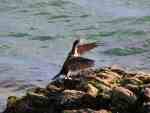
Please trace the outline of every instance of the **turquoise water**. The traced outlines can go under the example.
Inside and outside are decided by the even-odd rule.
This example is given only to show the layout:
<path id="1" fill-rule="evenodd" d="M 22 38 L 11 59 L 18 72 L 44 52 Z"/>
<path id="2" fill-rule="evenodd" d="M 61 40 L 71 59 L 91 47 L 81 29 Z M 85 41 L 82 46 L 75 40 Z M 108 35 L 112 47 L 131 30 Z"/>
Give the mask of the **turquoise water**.
<path id="1" fill-rule="evenodd" d="M 26 89 L 37 86 L 43 86 L 49 82 L 52 76 L 54 76 L 59 70 L 73 42 L 77 37 L 84 41 L 100 41 L 104 43 L 104 45 L 99 47 L 84 56 L 97 60 L 96 61 L 96 65 L 101 67 L 116 64 L 132 69 L 150 70 L 150 7 L 150 1 L 148 0 L 100 0 L 1 0 L 0 3 L 0 101 L 0 109 L 4 109 L 4 103 L 6 102 L 6 98 L 10 95 L 20 95 L 24 93 Z"/>

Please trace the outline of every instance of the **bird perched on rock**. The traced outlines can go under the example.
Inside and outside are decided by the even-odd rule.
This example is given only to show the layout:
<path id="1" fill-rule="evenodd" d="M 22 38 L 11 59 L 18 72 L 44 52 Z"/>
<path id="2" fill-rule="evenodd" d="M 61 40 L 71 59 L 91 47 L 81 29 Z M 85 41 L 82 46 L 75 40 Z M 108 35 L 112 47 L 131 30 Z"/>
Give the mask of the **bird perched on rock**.
<path id="1" fill-rule="evenodd" d="M 69 78 L 69 77 L 71 74 L 73 72 L 89 68 L 94 66 L 94 62 L 95 64 L 94 60 L 82 57 L 80 56 L 83 54 L 91 50 L 92 49 L 93 49 L 103 43 L 94 42 L 92 43 L 80 44 L 80 40 L 75 40 L 73 44 L 72 48 L 67 57 L 62 67 L 62 68 L 59 73 L 52 78 L 52 80 L 53 80 L 60 76 L 61 75 L 65 75 L 65 77 Z"/>

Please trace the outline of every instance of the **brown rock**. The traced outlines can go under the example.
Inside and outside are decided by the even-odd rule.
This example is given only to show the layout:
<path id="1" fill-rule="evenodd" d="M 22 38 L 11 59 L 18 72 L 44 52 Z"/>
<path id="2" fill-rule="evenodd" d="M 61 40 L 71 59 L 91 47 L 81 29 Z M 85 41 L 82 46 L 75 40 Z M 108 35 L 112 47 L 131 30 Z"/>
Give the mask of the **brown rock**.
<path id="1" fill-rule="evenodd" d="M 95 110 L 88 108 L 84 108 L 86 109 L 82 109 L 72 110 L 64 110 L 64 112 L 62 113 L 95 113 Z"/>
<path id="2" fill-rule="evenodd" d="M 63 91 L 64 97 L 64 98 L 68 99 L 66 98 L 71 99 L 78 99 L 84 96 L 85 94 L 86 93 L 82 91 L 72 90 L 65 90 Z"/>
<path id="3" fill-rule="evenodd" d="M 100 109 L 102 110 L 95 111 L 94 113 L 110 113 L 112 112 L 104 109 Z"/>
<path id="4" fill-rule="evenodd" d="M 63 89 L 54 85 L 50 84 L 45 88 L 50 92 L 59 92 L 63 90 Z"/>
<path id="5" fill-rule="evenodd" d="M 120 83 L 121 83 L 121 85 L 131 84 L 139 86 L 140 85 L 143 83 L 142 81 L 135 77 L 127 77 L 123 79 L 122 79 Z"/>
<path id="6" fill-rule="evenodd" d="M 142 83 L 150 83 L 150 74 L 140 73 L 142 74 L 137 74 L 136 77 L 142 81 L 144 82 Z"/>
<path id="7" fill-rule="evenodd" d="M 110 113 L 112 112 L 104 109 L 99 110 L 95 110 L 87 108 L 83 109 L 75 110 L 64 110 L 64 113 Z"/>
<path id="8" fill-rule="evenodd" d="M 150 88 L 145 88 L 144 91 L 144 95 L 145 101 L 150 101 Z"/>
<path id="9" fill-rule="evenodd" d="M 127 74 L 128 73 L 124 71 L 126 70 L 122 67 L 118 65 L 115 64 L 109 67 L 108 68 L 112 71 L 119 74 L 119 75 L 123 76 Z"/>
<path id="10" fill-rule="evenodd" d="M 98 95 L 98 89 L 91 84 L 88 84 L 88 88 L 87 93 L 92 96 L 95 97 Z"/>
<path id="11" fill-rule="evenodd" d="M 132 91 L 133 93 L 138 94 L 139 88 L 137 85 L 132 84 L 128 83 L 130 84 L 125 84 L 124 87 Z"/>
<path id="12" fill-rule="evenodd" d="M 114 87 L 113 93 L 123 98 L 125 97 L 125 99 L 134 97 L 135 96 L 133 92 L 123 87 L 116 87 L 115 89 Z"/>
<path id="13" fill-rule="evenodd" d="M 86 93 L 85 95 L 85 92 L 74 90 L 64 90 L 63 95 L 62 95 L 60 103 L 63 108 L 66 109 L 76 109 L 82 107 L 83 107 L 84 103 L 82 102 L 82 98 L 85 97 Z"/>
<path id="14" fill-rule="evenodd" d="M 118 109 L 122 111 L 123 109 L 123 111 L 127 111 L 134 105 L 136 101 L 136 97 L 133 92 L 123 87 L 116 87 L 112 92 L 112 105 L 116 107 Z"/>

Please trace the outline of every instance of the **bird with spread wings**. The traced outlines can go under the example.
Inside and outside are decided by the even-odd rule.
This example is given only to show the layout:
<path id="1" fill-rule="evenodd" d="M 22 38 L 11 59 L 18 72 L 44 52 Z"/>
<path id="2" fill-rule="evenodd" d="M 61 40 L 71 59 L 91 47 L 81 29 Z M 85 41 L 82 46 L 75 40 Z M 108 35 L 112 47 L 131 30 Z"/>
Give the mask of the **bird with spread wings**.
<path id="1" fill-rule="evenodd" d="M 75 40 L 73 44 L 72 48 L 67 57 L 62 67 L 62 68 L 59 73 L 52 78 L 52 80 L 56 79 L 57 78 L 61 75 L 65 75 L 66 78 L 69 78 L 72 72 L 73 72 L 85 69 L 92 67 L 94 67 L 95 63 L 95 61 L 94 60 L 82 57 L 80 56 L 83 54 L 95 48 L 100 45 L 103 45 L 103 43 L 98 42 L 94 42 L 90 43 L 80 44 L 80 40 Z"/>

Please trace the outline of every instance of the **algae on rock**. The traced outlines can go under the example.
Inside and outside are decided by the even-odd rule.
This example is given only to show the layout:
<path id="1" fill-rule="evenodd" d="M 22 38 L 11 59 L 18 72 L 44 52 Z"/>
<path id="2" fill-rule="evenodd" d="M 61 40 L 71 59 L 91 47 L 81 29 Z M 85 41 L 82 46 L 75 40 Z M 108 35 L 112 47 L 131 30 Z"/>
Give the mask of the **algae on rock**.
<path id="1" fill-rule="evenodd" d="M 7 103 L 7 107 L 3 113 L 81 113 L 85 112 L 94 113 L 134 113 L 150 113 L 150 75 L 145 73 L 134 73 L 125 71 L 124 69 L 111 67 L 105 68 L 92 70 L 88 70 L 82 71 L 76 75 L 73 75 L 71 80 L 69 79 L 65 79 L 61 78 L 61 79 L 50 82 L 45 88 L 34 88 L 27 91 L 26 95 L 20 98 L 14 96 L 8 97 Z"/>

